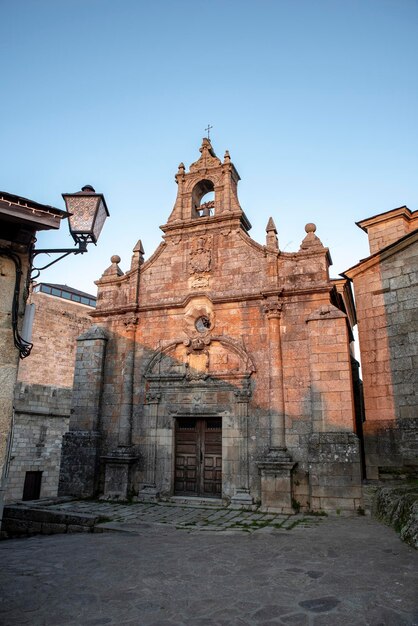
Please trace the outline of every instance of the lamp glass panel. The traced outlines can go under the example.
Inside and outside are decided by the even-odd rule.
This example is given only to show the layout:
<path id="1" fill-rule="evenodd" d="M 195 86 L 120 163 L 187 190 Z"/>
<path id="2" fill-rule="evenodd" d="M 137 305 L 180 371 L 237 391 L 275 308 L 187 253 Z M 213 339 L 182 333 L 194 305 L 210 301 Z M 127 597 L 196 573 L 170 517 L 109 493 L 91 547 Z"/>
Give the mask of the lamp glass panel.
<path id="1" fill-rule="evenodd" d="M 107 213 L 103 202 L 100 198 L 100 202 L 96 218 L 93 229 L 93 235 L 95 242 L 99 237 L 100 233 L 103 227 L 105 221 L 107 217 Z"/>
<path id="2" fill-rule="evenodd" d="M 69 217 L 70 227 L 71 231 L 83 233 L 90 233 L 92 230 L 94 218 L 98 201 L 97 195 L 91 197 L 83 195 L 84 196 L 74 196 L 67 198 L 67 205 L 68 211 L 73 214 Z"/>

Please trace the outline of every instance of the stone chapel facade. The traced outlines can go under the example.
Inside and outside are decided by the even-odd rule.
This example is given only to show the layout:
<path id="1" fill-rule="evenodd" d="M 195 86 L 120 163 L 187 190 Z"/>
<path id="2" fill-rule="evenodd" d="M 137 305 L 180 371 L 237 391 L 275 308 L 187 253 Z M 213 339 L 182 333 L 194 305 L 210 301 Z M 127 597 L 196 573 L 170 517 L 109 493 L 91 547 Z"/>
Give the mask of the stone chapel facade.
<path id="1" fill-rule="evenodd" d="M 144 499 L 180 497 L 217 498 L 236 506 L 260 506 L 265 510 L 288 512 L 301 510 L 354 511 L 362 504 L 360 450 L 356 432 L 355 365 L 351 349 L 355 312 L 348 280 L 329 278 L 330 254 L 315 233 L 315 224 L 309 224 L 298 252 L 281 252 L 274 222 L 269 219 L 265 246 L 249 238 L 250 223 L 239 203 L 237 192 L 239 177 L 227 151 L 223 161 L 216 156 L 208 138 L 203 140 L 200 157 L 187 171 L 181 162 L 176 177 L 179 192 L 172 212 L 163 228 L 163 242 L 145 263 L 141 241 L 134 248 L 130 271 L 121 272 L 117 255 L 98 282 L 98 298 L 92 327 L 78 339 L 73 406 L 69 432 L 64 436 L 59 494 L 125 499 L 132 496 Z M 207 193 L 214 192 L 214 200 L 204 202 Z"/>

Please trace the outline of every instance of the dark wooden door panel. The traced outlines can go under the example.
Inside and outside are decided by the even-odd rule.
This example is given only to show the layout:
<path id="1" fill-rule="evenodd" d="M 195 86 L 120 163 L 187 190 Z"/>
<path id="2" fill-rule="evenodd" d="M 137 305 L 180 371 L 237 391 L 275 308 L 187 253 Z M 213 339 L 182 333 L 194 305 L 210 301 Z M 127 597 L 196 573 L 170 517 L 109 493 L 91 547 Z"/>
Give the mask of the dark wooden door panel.
<path id="1" fill-rule="evenodd" d="M 203 493 L 206 495 L 219 497 L 221 495 L 222 477 L 222 423 L 220 418 L 210 419 L 205 420 L 204 429 L 204 443 L 203 483 L 202 486 Z"/>
<path id="2" fill-rule="evenodd" d="M 198 437 L 197 420 L 178 420 L 176 426 L 176 448 L 175 481 L 175 492 L 185 494 L 197 495 L 198 487 L 197 475 L 198 469 L 197 465 L 198 453 Z"/>
<path id="3" fill-rule="evenodd" d="M 175 443 L 176 447 L 175 464 L 175 493 L 189 495 L 201 495 L 215 497 L 220 497 L 222 489 L 222 423 L 220 418 L 202 419 L 197 418 L 189 419 L 178 419 L 176 425 Z"/>
<path id="4" fill-rule="evenodd" d="M 22 500 L 35 500 L 40 498 L 41 485 L 42 479 L 42 471 L 27 471 L 25 477 L 24 487 L 23 491 Z"/>

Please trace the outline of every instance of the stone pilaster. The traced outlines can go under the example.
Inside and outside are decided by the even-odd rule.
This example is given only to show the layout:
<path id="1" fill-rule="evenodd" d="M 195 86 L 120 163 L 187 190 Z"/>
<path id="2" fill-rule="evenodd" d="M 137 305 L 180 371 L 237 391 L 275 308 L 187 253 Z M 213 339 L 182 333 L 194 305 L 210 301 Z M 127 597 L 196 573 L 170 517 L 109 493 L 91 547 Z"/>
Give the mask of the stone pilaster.
<path id="1" fill-rule="evenodd" d="M 135 357 L 135 337 L 136 325 L 137 319 L 125 321 L 125 335 L 124 340 L 126 344 L 126 352 L 123 367 L 124 376 L 122 381 L 121 400 L 119 418 L 118 441 L 118 446 L 126 447 L 131 445 L 132 429 L 133 386 L 134 367 Z"/>
<path id="2" fill-rule="evenodd" d="M 253 505 L 253 499 L 250 494 L 249 467 L 248 428 L 248 405 L 251 394 L 251 390 L 247 387 L 234 391 L 236 399 L 235 412 L 238 420 L 240 437 L 235 439 L 234 445 L 239 449 L 240 465 L 240 475 L 236 477 L 235 482 L 241 486 L 236 488 L 235 494 L 231 497 L 231 502 L 233 506 L 244 507 Z"/>
<path id="3" fill-rule="evenodd" d="M 103 496 L 104 499 L 118 499 L 125 500 L 132 496 L 132 482 L 131 477 L 132 471 L 139 458 L 132 446 L 132 420 L 133 398 L 133 386 L 135 355 L 135 336 L 137 324 L 137 318 L 122 319 L 123 327 L 123 339 L 125 346 L 125 354 L 122 367 L 124 374 L 122 381 L 121 396 L 119 411 L 118 442 L 118 447 L 102 457 L 104 465 L 105 476 Z"/>
<path id="4" fill-rule="evenodd" d="M 145 482 L 142 489 L 138 494 L 138 499 L 146 501 L 152 501 L 158 499 L 159 493 L 156 484 L 156 464 L 157 432 L 158 408 L 161 397 L 160 393 L 156 391 L 151 391 L 147 393 L 146 400 L 148 408 L 149 427 L 148 430 L 149 434 L 148 439 L 147 452 L 145 460 L 146 465 L 145 470 Z"/>
<path id="5" fill-rule="evenodd" d="M 258 462 L 258 466 L 261 478 L 261 506 L 263 510 L 285 513 L 294 513 L 292 505 L 292 471 L 295 465 L 286 449 L 285 434 L 285 409 L 283 379 L 283 370 L 280 321 L 283 303 L 276 298 L 270 298 L 263 309 L 268 319 L 269 331 L 269 370 L 270 374 L 269 385 L 270 439 L 270 445 L 269 452 L 265 458 Z"/>
<path id="6" fill-rule="evenodd" d="M 271 418 L 270 433 L 270 449 L 285 449 L 285 414 L 283 380 L 283 371 L 280 322 L 282 307 L 282 303 L 277 299 L 270 299 L 265 306 L 264 311 L 268 319 L 269 341 L 269 370 L 270 374 L 269 379 L 269 410 Z"/>
<path id="7" fill-rule="evenodd" d="M 69 432 L 64 435 L 61 459 L 58 495 L 72 495 L 80 497 L 86 497 L 96 495 L 99 465 L 100 433 L 100 407 L 106 346 L 108 338 L 104 329 L 93 325 L 89 330 L 82 334 L 78 339 L 74 382 L 72 414 L 70 420 Z"/>

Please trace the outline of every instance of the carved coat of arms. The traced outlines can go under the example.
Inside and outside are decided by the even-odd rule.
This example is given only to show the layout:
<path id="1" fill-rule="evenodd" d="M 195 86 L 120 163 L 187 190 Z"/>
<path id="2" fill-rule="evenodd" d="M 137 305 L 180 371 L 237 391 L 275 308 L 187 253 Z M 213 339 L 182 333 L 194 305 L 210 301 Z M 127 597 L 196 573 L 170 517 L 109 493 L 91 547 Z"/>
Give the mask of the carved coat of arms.
<path id="1" fill-rule="evenodd" d="M 189 267 L 189 274 L 195 274 L 209 272 L 211 268 L 211 249 L 212 237 L 199 237 L 193 246 L 190 252 Z"/>

